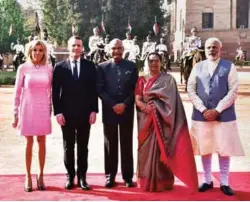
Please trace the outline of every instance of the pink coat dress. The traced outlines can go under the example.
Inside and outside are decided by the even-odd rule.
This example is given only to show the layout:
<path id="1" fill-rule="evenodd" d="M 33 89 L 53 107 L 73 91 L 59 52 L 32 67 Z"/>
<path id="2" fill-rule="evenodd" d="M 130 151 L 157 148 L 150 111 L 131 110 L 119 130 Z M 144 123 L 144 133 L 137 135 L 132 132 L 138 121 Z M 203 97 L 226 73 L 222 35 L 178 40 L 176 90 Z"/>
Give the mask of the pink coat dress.
<path id="1" fill-rule="evenodd" d="M 41 136 L 46 135 L 51 133 L 51 92 L 52 70 L 52 66 L 47 64 L 45 65 L 35 65 L 29 62 L 26 62 L 19 67 L 17 72 L 15 88 L 14 99 L 14 114 L 18 116 L 19 120 L 18 124 L 19 134 L 25 136 Z"/>

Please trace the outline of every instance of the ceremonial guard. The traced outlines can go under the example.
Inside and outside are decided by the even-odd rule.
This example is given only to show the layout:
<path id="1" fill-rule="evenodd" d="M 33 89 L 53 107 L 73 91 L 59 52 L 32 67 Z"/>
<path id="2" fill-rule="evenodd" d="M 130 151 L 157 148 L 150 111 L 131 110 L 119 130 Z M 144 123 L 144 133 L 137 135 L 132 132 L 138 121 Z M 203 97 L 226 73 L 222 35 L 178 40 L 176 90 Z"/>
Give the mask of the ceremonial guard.
<path id="1" fill-rule="evenodd" d="M 148 53 L 153 52 L 155 51 L 155 47 L 156 43 L 152 41 L 151 37 L 149 34 L 146 39 L 146 42 L 143 43 L 142 52 L 142 58 L 145 59 Z"/>
<path id="2" fill-rule="evenodd" d="M 88 55 L 90 56 L 91 60 L 92 60 L 94 52 L 98 49 L 98 45 L 103 44 L 104 44 L 103 38 L 99 35 L 99 28 L 97 27 L 96 26 L 93 30 L 94 35 L 89 38 L 89 45 L 88 43 L 90 51 Z"/>
<path id="3" fill-rule="evenodd" d="M 133 39 L 132 41 L 130 32 L 126 32 L 126 39 L 125 39 L 122 41 L 124 48 L 123 58 L 125 58 L 127 54 L 129 54 L 131 50 L 133 43 Z"/>

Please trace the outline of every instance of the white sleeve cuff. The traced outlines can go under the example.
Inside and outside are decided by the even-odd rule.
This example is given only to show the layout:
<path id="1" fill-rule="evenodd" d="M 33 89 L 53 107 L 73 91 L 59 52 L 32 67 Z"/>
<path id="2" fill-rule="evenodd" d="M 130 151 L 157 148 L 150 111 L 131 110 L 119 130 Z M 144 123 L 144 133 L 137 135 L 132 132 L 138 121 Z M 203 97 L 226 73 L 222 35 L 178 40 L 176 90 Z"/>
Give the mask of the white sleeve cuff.
<path id="1" fill-rule="evenodd" d="M 206 110 L 208 109 L 204 106 L 202 106 L 198 109 L 201 113 Z"/>
<path id="2" fill-rule="evenodd" d="M 215 110 L 220 113 L 222 112 L 222 109 L 220 107 L 216 107 Z"/>
<path id="3" fill-rule="evenodd" d="M 64 115 L 61 113 L 59 114 L 57 114 L 56 117 L 58 117 L 60 115 Z"/>

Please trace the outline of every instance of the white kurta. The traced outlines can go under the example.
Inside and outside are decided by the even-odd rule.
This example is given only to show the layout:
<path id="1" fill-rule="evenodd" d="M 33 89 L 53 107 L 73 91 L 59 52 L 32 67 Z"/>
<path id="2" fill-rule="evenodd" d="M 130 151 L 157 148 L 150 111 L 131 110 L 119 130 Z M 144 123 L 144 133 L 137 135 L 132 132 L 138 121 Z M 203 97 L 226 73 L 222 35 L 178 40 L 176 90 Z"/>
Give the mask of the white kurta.
<path id="1" fill-rule="evenodd" d="M 194 151 L 195 155 L 204 155 L 213 153 L 217 153 L 223 156 L 243 156 L 244 152 L 239 136 L 237 121 L 223 122 L 214 121 L 212 122 L 196 121 L 192 120 L 192 124 L 191 126 L 190 133 Z M 219 112 L 221 112 L 231 106 L 235 101 L 237 97 L 238 87 L 239 83 L 238 80 L 237 71 L 234 65 L 232 63 L 231 69 L 228 76 L 228 86 L 229 90 L 227 95 L 220 101 L 215 109 Z M 201 112 L 207 109 L 204 105 L 202 100 L 198 96 L 196 92 L 196 68 L 194 67 L 189 78 L 187 88 L 189 97 L 195 108 Z M 209 61 L 208 70 L 211 78 L 217 66 L 220 59 L 214 61 Z"/>

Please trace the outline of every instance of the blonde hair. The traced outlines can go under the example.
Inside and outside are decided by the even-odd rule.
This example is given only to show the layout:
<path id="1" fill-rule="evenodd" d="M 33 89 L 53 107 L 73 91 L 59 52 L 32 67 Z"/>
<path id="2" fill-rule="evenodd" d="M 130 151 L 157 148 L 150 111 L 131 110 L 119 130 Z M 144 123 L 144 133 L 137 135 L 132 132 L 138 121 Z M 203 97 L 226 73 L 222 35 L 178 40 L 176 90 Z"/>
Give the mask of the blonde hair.
<path id="1" fill-rule="evenodd" d="M 44 65 L 47 63 L 47 56 L 48 58 L 47 51 L 47 47 L 45 43 L 43 41 L 39 40 L 34 40 L 30 42 L 28 46 L 28 51 L 27 49 L 26 55 L 27 61 L 29 61 L 33 63 L 33 60 L 31 52 L 34 50 L 35 46 L 40 45 L 42 47 L 43 51 L 43 57 L 41 61 L 41 64 Z"/>

